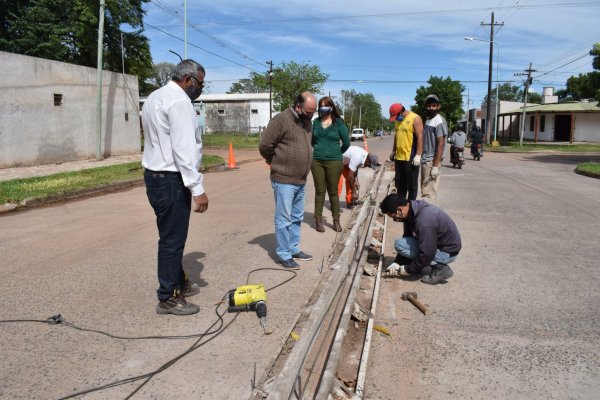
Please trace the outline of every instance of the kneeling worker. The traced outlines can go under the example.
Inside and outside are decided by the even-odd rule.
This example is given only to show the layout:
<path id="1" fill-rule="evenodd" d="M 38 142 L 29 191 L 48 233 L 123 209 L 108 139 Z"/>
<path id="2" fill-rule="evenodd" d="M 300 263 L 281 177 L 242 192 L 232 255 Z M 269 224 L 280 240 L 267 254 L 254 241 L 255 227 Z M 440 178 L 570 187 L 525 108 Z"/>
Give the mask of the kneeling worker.
<path id="1" fill-rule="evenodd" d="M 342 192 L 342 184 L 345 179 L 346 191 L 346 205 L 348 209 L 352 209 L 357 204 L 359 191 L 358 170 L 361 166 L 368 167 L 375 169 L 380 165 L 379 160 L 377 155 L 370 153 L 358 146 L 350 146 L 343 154 L 343 165 L 342 176 L 339 181 L 338 188 L 338 197 Z"/>
<path id="2" fill-rule="evenodd" d="M 423 200 L 408 200 L 397 194 L 389 194 L 380 204 L 381 211 L 398 222 L 404 222 L 404 236 L 395 240 L 394 246 L 397 254 L 395 262 L 388 267 L 388 271 L 394 270 L 411 275 L 422 274 L 421 282 L 434 285 L 444 281 L 453 276 L 453 270 L 447 265 L 455 260 L 461 248 L 461 238 L 455 223 L 442 209 Z"/>

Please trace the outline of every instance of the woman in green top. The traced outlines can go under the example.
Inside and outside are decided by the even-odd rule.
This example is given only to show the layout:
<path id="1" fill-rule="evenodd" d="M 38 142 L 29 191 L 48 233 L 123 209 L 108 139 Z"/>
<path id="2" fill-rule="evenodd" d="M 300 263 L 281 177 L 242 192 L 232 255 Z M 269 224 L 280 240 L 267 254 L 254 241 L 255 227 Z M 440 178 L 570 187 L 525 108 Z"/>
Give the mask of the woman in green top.
<path id="1" fill-rule="evenodd" d="M 329 97 L 322 97 L 318 103 L 319 117 L 313 122 L 313 129 L 312 144 L 314 148 L 311 170 L 315 187 L 315 229 L 320 232 L 324 232 L 322 213 L 325 200 L 325 192 L 328 192 L 333 219 L 333 229 L 338 232 L 343 231 L 340 222 L 340 207 L 338 193 L 338 184 L 343 168 L 342 154 L 350 147 L 350 142 L 347 127 L 338 112 L 333 100 Z"/>

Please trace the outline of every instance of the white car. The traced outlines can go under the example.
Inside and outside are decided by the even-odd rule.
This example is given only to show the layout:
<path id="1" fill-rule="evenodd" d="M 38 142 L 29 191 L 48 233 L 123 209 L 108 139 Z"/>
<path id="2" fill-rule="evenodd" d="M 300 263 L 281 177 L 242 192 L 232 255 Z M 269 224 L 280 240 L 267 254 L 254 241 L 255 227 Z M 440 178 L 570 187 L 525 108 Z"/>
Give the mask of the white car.
<path id="1" fill-rule="evenodd" d="M 364 129 L 360 128 L 355 128 L 357 129 L 353 129 L 350 137 L 351 141 L 360 140 L 358 141 L 363 141 L 364 139 Z"/>

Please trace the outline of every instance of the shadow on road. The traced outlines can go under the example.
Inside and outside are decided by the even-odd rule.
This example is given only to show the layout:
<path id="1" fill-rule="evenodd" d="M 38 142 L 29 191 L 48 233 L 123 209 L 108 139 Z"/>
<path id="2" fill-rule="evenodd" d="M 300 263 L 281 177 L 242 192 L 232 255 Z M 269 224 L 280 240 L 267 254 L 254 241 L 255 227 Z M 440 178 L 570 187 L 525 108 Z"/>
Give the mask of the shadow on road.
<path id="1" fill-rule="evenodd" d="M 559 154 L 545 154 L 538 153 L 534 154 L 524 154 L 520 156 L 523 161 L 529 161 L 546 163 L 565 164 L 572 164 L 574 165 L 585 162 L 600 162 L 600 154 L 569 154 L 565 153 Z"/>
<path id="2" fill-rule="evenodd" d="M 255 238 L 248 242 L 248 244 L 258 245 L 266 251 L 269 257 L 277 263 L 280 262 L 275 251 L 276 246 L 275 237 L 275 233 L 270 233 L 268 234 L 262 235 Z"/>
<path id="3" fill-rule="evenodd" d="M 182 264 L 185 271 L 186 271 L 191 282 L 197 283 L 200 287 L 204 287 L 209 286 L 207 282 L 201 278 L 201 274 L 204 268 L 204 264 L 200 260 L 205 257 L 205 253 L 201 252 L 192 252 L 183 256 Z"/>

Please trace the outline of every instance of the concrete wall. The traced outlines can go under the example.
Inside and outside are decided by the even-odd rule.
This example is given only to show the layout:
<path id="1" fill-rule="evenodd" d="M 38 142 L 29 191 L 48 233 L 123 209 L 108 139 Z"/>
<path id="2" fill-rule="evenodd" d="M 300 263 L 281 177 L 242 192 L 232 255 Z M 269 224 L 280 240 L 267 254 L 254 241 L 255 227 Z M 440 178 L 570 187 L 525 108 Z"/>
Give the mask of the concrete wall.
<path id="1" fill-rule="evenodd" d="M 10 53 L 0 52 L 0 167 L 6 167 L 55 163 L 96 157 L 97 142 L 96 123 L 97 77 L 96 69 Z M 103 156 L 140 152 L 140 126 L 138 110 L 139 95 L 137 76 L 103 71 L 103 91 L 101 148 Z M 55 105 L 56 95 L 62 95 L 62 104 Z"/>
<path id="2" fill-rule="evenodd" d="M 600 113 L 582 113 L 580 114 L 576 114 L 575 118 L 575 122 L 574 141 L 591 142 L 600 143 Z"/>
<path id="3" fill-rule="evenodd" d="M 202 103 L 204 108 L 205 130 L 206 134 L 215 133 L 241 133 L 245 134 L 254 133 L 259 133 L 265 128 L 269 121 L 269 93 L 261 94 L 214 94 L 202 95 L 199 99 Z"/>

